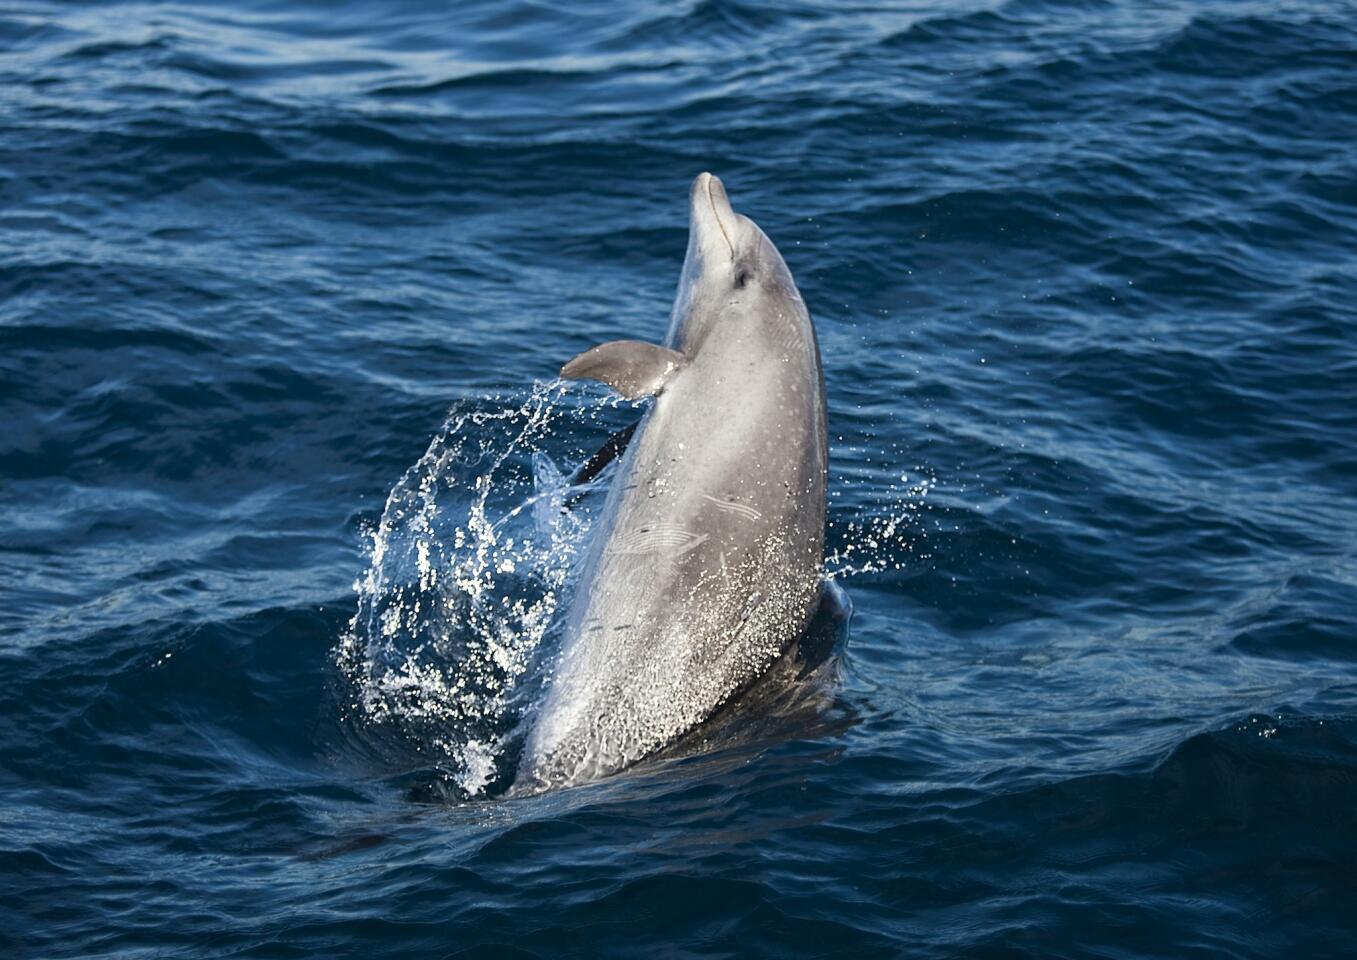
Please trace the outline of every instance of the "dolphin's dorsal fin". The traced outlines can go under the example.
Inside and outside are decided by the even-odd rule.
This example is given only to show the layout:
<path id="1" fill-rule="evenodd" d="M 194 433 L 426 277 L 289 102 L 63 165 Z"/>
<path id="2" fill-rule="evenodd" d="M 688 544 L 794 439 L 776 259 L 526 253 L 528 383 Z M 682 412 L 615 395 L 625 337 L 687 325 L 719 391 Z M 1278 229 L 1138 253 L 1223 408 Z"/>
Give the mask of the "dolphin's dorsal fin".
<path id="1" fill-rule="evenodd" d="M 609 341 L 594 347 L 575 357 L 562 368 L 560 376 L 566 379 L 585 379 L 603 382 L 630 400 L 658 394 L 668 379 L 688 362 L 682 353 L 647 342 L 631 340 Z"/>

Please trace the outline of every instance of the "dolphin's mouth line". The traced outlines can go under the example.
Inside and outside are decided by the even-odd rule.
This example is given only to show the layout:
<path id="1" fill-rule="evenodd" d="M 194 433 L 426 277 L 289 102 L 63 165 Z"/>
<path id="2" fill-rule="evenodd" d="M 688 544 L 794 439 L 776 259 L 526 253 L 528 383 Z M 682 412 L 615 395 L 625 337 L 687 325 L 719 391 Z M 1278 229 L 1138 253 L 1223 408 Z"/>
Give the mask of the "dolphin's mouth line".
<path id="1" fill-rule="evenodd" d="M 713 216 L 731 252 L 732 261 L 735 257 L 735 247 L 723 223 L 712 193 L 712 185 L 714 178 L 707 179 L 707 191 L 709 203 L 712 210 Z"/>

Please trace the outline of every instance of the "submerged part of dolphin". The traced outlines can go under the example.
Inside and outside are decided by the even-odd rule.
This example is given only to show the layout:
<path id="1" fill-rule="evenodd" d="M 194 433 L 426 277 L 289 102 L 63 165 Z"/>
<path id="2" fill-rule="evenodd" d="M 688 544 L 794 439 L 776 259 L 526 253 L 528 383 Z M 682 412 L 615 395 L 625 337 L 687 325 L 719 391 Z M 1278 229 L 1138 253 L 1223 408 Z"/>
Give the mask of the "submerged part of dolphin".
<path id="1" fill-rule="evenodd" d="M 630 438 L 585 559 L 555 673 L 529 733 L 516 784 L 523 790 L 571 784 L 612 774 L 672 743 L 757 679 L 806 628 L 819 602 L 825 524 L 827 451 L 825 399 L 818 346 L 808 311 L 779 252 L 756 224 L 733 211 L 720 179 L 703 172 L 691 186 L 689 246 L 665 345 L 620 340 L 595 347 L 566 364 L 562 377 L 602 381 L 629 398 L 655 395 L 655 401 Z"/>

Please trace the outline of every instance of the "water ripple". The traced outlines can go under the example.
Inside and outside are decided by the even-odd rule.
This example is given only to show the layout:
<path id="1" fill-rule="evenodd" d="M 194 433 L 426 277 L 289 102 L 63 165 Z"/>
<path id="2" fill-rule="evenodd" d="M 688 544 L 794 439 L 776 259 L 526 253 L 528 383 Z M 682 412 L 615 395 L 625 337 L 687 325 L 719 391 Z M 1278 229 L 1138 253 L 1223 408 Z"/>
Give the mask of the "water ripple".
<path id="1" fill-rule="evenodd" d="M 64 5 L 21 0 L 0 17 L 0 872 L 5 956 L 587 956 L 674 952 L 708 956 L 1338 956 L 1353 934 L 1357 737 L 1354 297 L 1357 19 L 1339 2 L 1130 4 L 1119 0 L 978 0 L 959 5 L 710 0 L 612 5 L 279 2 Z M 545 517 L 530 504 L 622 422 L 625 410 L 551 382 L 563 359 L 604 339 L 662 337 L 684 249 L 684 195 L 696 171 L 713 168 L 784 252 L 818 324 L 831 409 L 831 569 L 855 604 L 850 640 L 814 683 L 768 684 L 746 710 L 629 776 L 536 798 L 490 799 L 552 636 L 544 596 L 569 589 L 567 555 L 505 544 Z M 454 546 L 475 502 L 476 456 L 502 453 L 505 434 L 483 419 L 449 433 L 448 409 L 485 411 L 550 394 L 549 429 L 510 458 L 482 506 L 505 525 Z M 542 620 L 453 615 L 382 636 L 382 610 L 409 614 L 415 593 L 387 593 L 409 571 L 462 571 L 481 599 Z M 432 441 L 465 454 L 425 513 L 395 517 Z M 484 687 L 442 714 L 430 705 L 459 682 Z M 387 516 L 388 566 L 364 552 Z"/>

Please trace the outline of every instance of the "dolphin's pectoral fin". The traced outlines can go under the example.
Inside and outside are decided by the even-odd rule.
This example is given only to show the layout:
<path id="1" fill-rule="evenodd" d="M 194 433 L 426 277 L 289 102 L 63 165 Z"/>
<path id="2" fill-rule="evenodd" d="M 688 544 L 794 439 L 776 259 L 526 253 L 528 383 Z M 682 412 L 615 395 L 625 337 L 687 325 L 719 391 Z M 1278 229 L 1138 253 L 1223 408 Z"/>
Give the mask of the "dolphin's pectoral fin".
<path id="1" fill-rule="evenodd" d="M 643 341 L 621 340 L 598 345 L 574 358 L 563 367 L 560 376 L 566 379 L 581 379 L 594 380 L 606 384 L 628 399 L 635 399 L 658 394 L 668 379 L 686 364 L 686 357 L 676 351 Z"/>
<path id="2" fill-rule="evenodd" d="M 641 421 L 638 419 L 610 436 L 605 442 L 579 469 L 570 479 L 571 486 L 581 486 L 589 483 L 600 474 L 607 465 L 619 456 L 625 450 Z"/>

